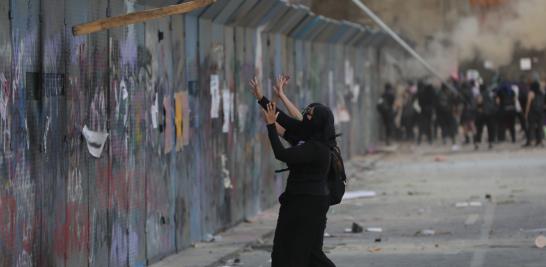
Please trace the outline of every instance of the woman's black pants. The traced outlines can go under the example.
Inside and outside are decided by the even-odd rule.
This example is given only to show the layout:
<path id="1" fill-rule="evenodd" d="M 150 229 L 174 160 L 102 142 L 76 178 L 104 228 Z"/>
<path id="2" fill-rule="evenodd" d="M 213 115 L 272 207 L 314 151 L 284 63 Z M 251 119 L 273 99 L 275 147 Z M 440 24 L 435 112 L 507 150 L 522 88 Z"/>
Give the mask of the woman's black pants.
<path id="1" fill-rule="evenodd" d="M 281 204 L 274 240 L 272 255 L 272 267 L 336 267 L 327 257 L 322 250 L 323 246 L 324 233 L 326 226 L 326 217 L 329 207 L 329 196 L 294 195 L 284 194 L 279 199 Z"/>

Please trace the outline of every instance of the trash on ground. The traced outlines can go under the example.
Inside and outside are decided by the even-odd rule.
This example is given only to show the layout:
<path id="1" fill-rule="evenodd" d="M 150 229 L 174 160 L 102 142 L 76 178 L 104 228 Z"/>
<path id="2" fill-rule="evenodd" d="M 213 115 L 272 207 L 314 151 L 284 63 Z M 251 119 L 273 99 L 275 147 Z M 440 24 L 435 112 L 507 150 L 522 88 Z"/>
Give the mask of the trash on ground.
<path id="1" fill-rule="evenodd" d="M 371 247 L 373 248 L 369 248 L 368 251 L 372 253 L 374 253 L 381 252 L 382 250 L 381 248 L 375 247 Z"/>
<path id="2" fill-rule="evenodd" d="M 352 229 L 350 228 L 345 228 L 344 231 L 346 233 L 351 233 L 352 231 Z"/>
<path id="3" fill-rule="evenodd" d="M 333 237 L 332 235 L 326 232 L 324 234 L 325 239 L 326 238 Z"/>
<path id="4" fill-rule="evenodd" d="M 380 233 L 383 232 L 383 229 L 378 227 L 370 227 L 365 230 L 368 232 L 376 232 Z"/>
<path id="5" fill-rule="evenodd" d="M 346 200 L 360 198 L 375 197 L 377 192 L 373 191 L 359 190 L 361 191 L 356 191 L 346 192 L 343 197 L 343 200 Z"/>
<path id="6" fill-rule="evenodd" d="M 539 235 L 535 240 L 535 244 L 537 248 L 541 248 L 541 249 L 545 247 L 546 247 L 546 237 L 542 235 Z"/>
<path id="7" fill-rule="evenodd" d="M 436 231 L 431 229 L 425 229 L 423 230 L 417 231 L 415 235 L 417 236 L 418 235 L 431 236 L 436 234 Z"/>
<path id="8" fill-rule="evenodd" d="M 455 207 L 461 208 L 464 207 L 481 207 L 482 205 L 482 203 L 477 201 L 472 201 L 474 202 L 459 202 L 455 203 Z"/>
<path id="9" fill-rule="evenodd" d="M 204 239 L 205 242 L 211 242 L 222 241 L 222 236 L 218 235 L 206 234 L 205 238 Z"/>

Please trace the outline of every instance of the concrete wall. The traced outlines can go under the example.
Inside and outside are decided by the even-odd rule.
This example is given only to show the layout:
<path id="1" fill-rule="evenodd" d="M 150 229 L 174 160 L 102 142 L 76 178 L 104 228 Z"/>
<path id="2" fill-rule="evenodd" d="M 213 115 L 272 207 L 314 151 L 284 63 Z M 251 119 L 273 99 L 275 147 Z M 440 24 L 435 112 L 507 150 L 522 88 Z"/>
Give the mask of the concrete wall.
<path id="1" fill-rule="evenodd" d="M 259 109 L 247 88 L 247 82 L 256 72 L 261 73 L 265 91 L 270 95 L 272 82 L 277 74 L 288 71 L 293 77 L 288 93 L 302 107 L 313 100 L 329 104 L 339 117 L 344 108 L 351 118 L 338 124 L 346 158 L 363 152 L 377 140 L 377 115 L 374 108 L 379 88 L 384 81 L 382 54 L 390 49 L 382 35 L 352 24 L 334 21 L 315 16 L 303 7 L 290 5 L 283 1 L 259 0 L 220 0 L 214 5 L 187 15 L 170 17 L 78 37 L 71 36 L 71 27 L 76 24 L 147 8 L 131 1 L 93 0 L 13 0 L 0 2 L 0 149 L 0 266 L 143 266 L 182 249 L 212 233 L 222 230 L 273 205 L 283 188 L 285 175 L 274 175 L 274 170 L 282 166 L 273 159 Z M 108 133 L 101 153 L 95 157 L 89 152 L 100 150 L 100 142 L 83 132 L 87 128 L 94 134 Z M 219 91 L 211 91 L 211 77 L 218 77 Z M 354 70 L 354 76 L 344 77 L 349 69 Z"/>

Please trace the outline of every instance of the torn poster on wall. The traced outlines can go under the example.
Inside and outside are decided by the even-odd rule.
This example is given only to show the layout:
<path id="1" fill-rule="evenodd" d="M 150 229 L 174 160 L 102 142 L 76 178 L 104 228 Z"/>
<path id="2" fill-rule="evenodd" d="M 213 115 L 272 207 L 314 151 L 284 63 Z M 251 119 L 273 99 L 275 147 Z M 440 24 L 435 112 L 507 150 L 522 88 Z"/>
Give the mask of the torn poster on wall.
<path id="1" fill-rule="evenodd" d="M 158 126 L 157 116 L 158 114 L 158 93 L 156 93 L 155 98 L 153 102 L 154 104 L 152 105 L 150 113 L 151 113 L 152 125 L 155 130 Z"/>
<path id="2" fill-rule="evenodd" d="M 219 88 L 220 84 L 219 75 L 214 74 L 216 75 L 211 75 L 210 82 L 211 105 L 211 118 L 218 118 L 219 116 L 220 96 L 220 90 Z"/>
<path id="3" fill-rule="evenodd" d="M 87 145 L 89 153 L 96 158 L 100 158 L 101 155 L 104 147 L 105 142 L 109 134 L 107 133 L 91 131 L 88 128 L 86 124 L 83 129 L 82 133 L 87 142 Z"/>
<path id="4" fill-rule="evenodd" d="M 222 129 L 223 133 L 228 133 L 229 131 L 230 126 L 230 122 L 234 120 L 232 120 L 233 106 L 233 93 L 228 89 L 223 89 L 222 91 L 223 111 L 223 125 Z"/>
<path id="5" fill-rule="evenodd" d="M 233 187 L 230 176 L 230 173 L 228 169 L 227 168 L 227 157 L 225 154 L 221 154 L 221 165 L 223 180 L 225 189 L 232 189 Z"/>
<path id="6" fill-rule="evenodd" d="M 188 96 L 187 92 L 183 91 L 175 94 L 175 122 L 176 128 L 175 126 L 176 132 L 176 151 L 180 151 L 184 146 L 189 144 L 189 107 Z"/>
<path id="7" fill-rule="evenodd" d="M 168 153 L 173 149 L 174 145 L 174 130 L 172 118 L 172 106 L 170 97 L 164 97 L 163 104 L 165 112 L 165 126 L 164 145 L 165 153 Z"/>

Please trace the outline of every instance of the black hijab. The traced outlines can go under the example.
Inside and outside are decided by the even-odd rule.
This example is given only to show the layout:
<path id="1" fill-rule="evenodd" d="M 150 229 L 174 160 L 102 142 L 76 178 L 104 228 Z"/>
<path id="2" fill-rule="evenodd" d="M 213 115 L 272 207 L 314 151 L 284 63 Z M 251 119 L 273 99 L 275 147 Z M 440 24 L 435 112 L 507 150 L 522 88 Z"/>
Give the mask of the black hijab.
<path id="1" fill-rule="evenodd" d="M 334 122 L 334 117 L 331 109 L 324 105 L 319 103 L 311 103 L 304 111 L 302 123 L 301 121 L 295 129 L 287 129 L 293 137 L 299 141 L 313 141 L 321 143 L 330 147 L 336 146 L 336 136 Z M 310 121 L 307 117 L 307 113 L 313 107 L 313 115 Z"/>

